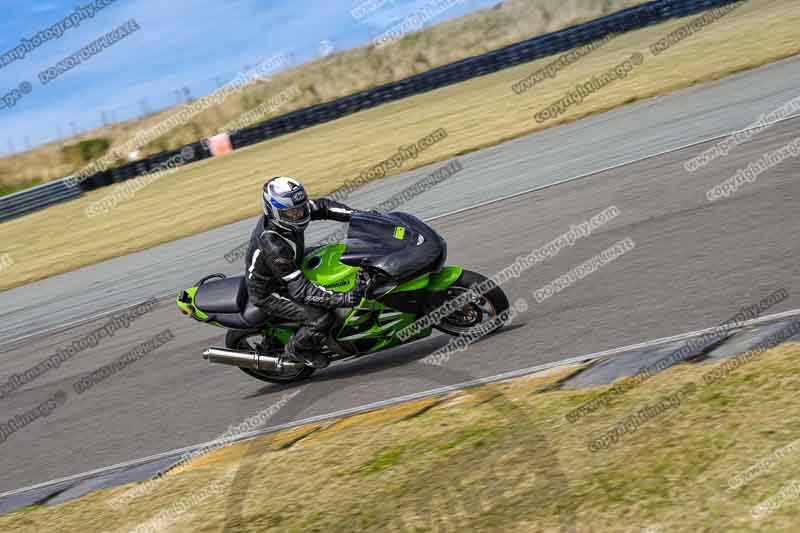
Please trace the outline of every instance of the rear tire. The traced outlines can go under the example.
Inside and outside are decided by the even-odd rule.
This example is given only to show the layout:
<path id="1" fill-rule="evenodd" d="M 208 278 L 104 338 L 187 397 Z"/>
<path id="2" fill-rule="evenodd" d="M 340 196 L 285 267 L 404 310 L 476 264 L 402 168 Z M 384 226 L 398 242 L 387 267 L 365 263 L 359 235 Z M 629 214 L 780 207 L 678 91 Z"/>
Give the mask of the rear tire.
<path id="1" fill-rule="evenodd" d="M 509 309 L 509 303 L 507 297 L 500 287 L 490 281 L 492 288 L 488 291 L 484 292 L 482 296 L 469 302 L 458 311 L 443 319 L 435 327 L 439 330 L 454 336 L 465 336 L 480 332 L 481 334 L 486 335 L 494 333 L 503 327 L 503 321 L 487 332 L 480 326 L 497 318 Z M 464 269 L 462 274 L 458 279 L 448 290 L 448 294 L 454 298 L 467 291 L 472 286 L 489 280 L 481 274 Z"/>
<path id="2" fill-rule="evenodd" d="M 286 372 L 281 374 L 246 368 L 240 368 L 243 372 L 252 377 L 265 382 L 285 384 L 302 381 L 308 379 L 315 371 L 314 367 L 304 366 L 298 370 Z M 233 330 L 229 330 L 226 335 L 225 342 L 227 348 L 234 350 L 255 350 L 256 345 L 264 341 L 264 335 L 260 332 L 250 332 Z M 267 354 L 274 355 L 283 352 L 283 348 L 276 344 L 267 350 Z"/>

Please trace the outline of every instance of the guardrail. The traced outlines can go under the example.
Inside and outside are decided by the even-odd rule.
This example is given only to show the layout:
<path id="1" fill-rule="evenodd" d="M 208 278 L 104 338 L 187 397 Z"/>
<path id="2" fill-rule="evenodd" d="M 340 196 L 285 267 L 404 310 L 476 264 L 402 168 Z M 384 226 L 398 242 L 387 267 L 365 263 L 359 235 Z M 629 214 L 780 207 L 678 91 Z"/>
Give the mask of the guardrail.
<path id="1" fill-rule="evenodd" d="M 185 162 L 190 163 L 211 157 L 209 150 L 200 140 L 178 149 L 153 155 L 147 158 L 123 165 L 90 176 L 80 183 L 80 188 L 84 191 L 92 190 L 124 181 L 161 169 L 161 165 L 178 155 L 193 154 L 192 157 L 182 157 Z M 185 149 L 191 147 L 191 152 Z"/>
<path id="2" fill-rule="evenodd" d="M 0 197 L 0 221 L 6 220 L 80 196 L 82 191 L 78 188 L 67 185 L 64 179 L 60 179 L 19 192 Z"/>
<path id="3" fill-rule="evenodd" d="M 613 33 L 622 33 L 659 23 L 672 18 L 683 17 L 731 3 L 738 0 L 656 0 L 552 33 L 539 36 L 486 53 L 449 64 L 404 79 L 286 114 L 238 131 L 231 135 L 233 148 L 237 149 L 336 119 L 389 102 L 426 92 L 572 49 L 595 41 Z M 81 182 L 80 191 L 76 186 L 74 194 L 65 193 L 62 186 L 44 185 L 0 199 L 0 221 L 40 209 L 58 202 L 77 197 L 81 191 L 93 190 L 139 176 L 157 168 L 160 164 L 181 152 L 185 147 L 162 153 L 90 176 Z M 189 163 L 212 156 L 200 141 L 191 144 L 195 154 Z M 3 201 L 16 197 L 7 205 Z"/>

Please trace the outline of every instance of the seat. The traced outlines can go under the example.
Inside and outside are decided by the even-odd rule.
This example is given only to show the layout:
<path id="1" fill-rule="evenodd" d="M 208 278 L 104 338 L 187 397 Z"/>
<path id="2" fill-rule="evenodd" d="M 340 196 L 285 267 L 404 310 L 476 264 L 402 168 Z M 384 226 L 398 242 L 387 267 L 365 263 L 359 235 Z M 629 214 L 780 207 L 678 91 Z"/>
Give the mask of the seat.
<path id="1" fill-rule="evenodd" d="M 250 303 L 248 297 L 245 276 L 234 276 L 229 278 L 217 279 L 208 281 L 199 286 L 194 299 L 195 307 L 202 311 L 209 317 L 209 321 L 214 321 L 227 328 L 245 330 L 255 330 L 263 328 L 270 318 L 262 309 Z M 297 323 L 279 319 L 272 325 L 297 326 Z"/>
<path id="2" fill-rule="evenodd" d="M 245 330 L 252 330 L 261 329 L 268 322 L 269 316 L 263 310 L 249 303 L 247 303 L 243 312 L 235 313 L 210 313 L 209 318 L 214 321 L 227 328 Z"/>
<path id="3" fill-rule="evenodd" d="M 196 307 L 207 314 L 212 313 L 239 313 L 245 308 L 247 301 L 247 293 L 246 284 L 244 276 L 234 276 L 226 278 L 211 280 L 198 287 L 194 301 Z"/>

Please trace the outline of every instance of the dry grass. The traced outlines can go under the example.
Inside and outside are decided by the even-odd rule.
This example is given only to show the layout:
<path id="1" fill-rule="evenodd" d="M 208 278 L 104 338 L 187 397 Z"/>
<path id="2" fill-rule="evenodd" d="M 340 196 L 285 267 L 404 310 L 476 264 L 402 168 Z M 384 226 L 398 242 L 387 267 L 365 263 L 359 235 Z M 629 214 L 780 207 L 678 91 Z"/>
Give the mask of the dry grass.
<path id="1" fill-rule="evenodd" d="M 171 132 L 142 150 L 143 155 L 176 148 L 203 138 L 269 99 L 273 95 L 294 84 L 302 90 L 302 96 L 273 113 L 263 116 L 262 120 L 410 76 L 450 62 L 487 52 L 518 41 L 559 29 L 641 3 L 645 0 L 511 0 L 500 6 L 455 19 L 409 36 L 392 46 L 376 49 L 372 46 L 347 51 L 307 64 L 275 77 L 272 84 L 258 84 L 195 118 L 188 124 Z M 69 155 L 61 147 L 96 138 L 105 138 L 117 145 L 166 118 L 177 109 L 169 109 L 145 118 L 87 132 L 75 138 L 46 145 L 18 155 L 0 159 L 0 193 L 4 184 L 32 184 L 33 180 L 49 181 L 76 172 L 86 163 Z"/>
<path id="2" fill-rule="evenodd" d="M 139 191 L 134 198 L 119 205 L 109 215 L 87 218 L 84 212 L 88 205 L 111 193 L 112 187 L 96 191 L 76 200 L 0 225 L 0 241 L 15 263 L 0 278 L 0 289 L 18 285 L 234 222 L 259 213 L 259 189 L 265 177 L 280 174 L 297 176 L 305 182 L 313 195 L 325 194 L 394 153 L 399 145 L 406 145 L 441 127 L 450 135 L 406 166 L 405 170 L 485 147 L 561 122 L 575 120 L 583 116 L 736 72 L 798 53 L 797 28 L 800 23 L 800 7 L 792 0 L 754 0 L 663 54 L 653 58 L 647 51 L 649 45 L 687 21 L 677 21 L 622 35 L 553 78 L 518 97 L 511 89 L 512 84 L 553 59 L 535 62 L 383 106 L 241 150 L 221 158 L 187 166 Z M 533 118 L 534 114 L 563 95 L 567 89 L 619 63 L 636 50 L 645 54 L 646 61 L 627 78 L 602 90 L 554 121 L 539 125 Z"/>
<path id="3" fill-rule="evenodd" d="M 799 438 L 794 399 L 800 391 L 800 376 L 796 371 L 800 345 L 790 344 L 766 352 L 714 385 L 705 385 L 702 376 L 710 366 L 681 365 L 656 376 L 638 388 L 616 397 L 609 406 L 571 425 L 565 421 L 564 414 L 606 389 L 541 393 L 543 386 L 567 375 L 572 368 L 464 392 L 444 402 L 425 400 L 321 426 L 268 436 L 215 452 L 157 483 L 151 493 L 138 497 L 122 512 L 113 512 L 105 503 L 131 487 L 108 489 L 56 507 L 29 508 L 0 518 L 0 530 L 39 532 L 57 523 L 60 531 L 128 531 L 218 481 L 221 490 L 172 519 L 161 532 L 223 531 L 261 532 L 310 531 L 554 531 L 574 524 L 579 532 L 615 531 L 640 532 L 646 528 L 674 532 L 721 531 L 795 531 L 800 512 L 792 495 L 776 511 L 760 520 L 751 519 L 751 510 L 800 475 L 797 447 L 742 486 L 728 491 L 731 478 Z M 589 453 L 587 443 L 630 415 L 691 383 L 697 391 L 669 410 L 645 422 L 607 450 Z"/>

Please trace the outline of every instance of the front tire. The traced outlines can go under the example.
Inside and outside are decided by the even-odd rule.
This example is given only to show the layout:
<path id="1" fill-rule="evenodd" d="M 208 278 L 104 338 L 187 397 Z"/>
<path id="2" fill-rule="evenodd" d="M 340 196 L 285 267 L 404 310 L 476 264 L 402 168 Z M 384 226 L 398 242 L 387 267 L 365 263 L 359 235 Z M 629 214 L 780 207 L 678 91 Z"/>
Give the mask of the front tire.
<path id="1" fill-rule="evenodd" d="M 490 330 L 486 331 L 486 324 L 498 318 L 509 309 L 509 303 L 507 297 L 500 287 L 493 282 L 489 282 L 492 288 L 482 294 L 479 298 L 471 300 L 460 309 L 443 319 L 435 327 L 439 330 L 454 336 L 486 335 L 494 333 L 504 326 L 504 322 L 500 322 Z M 478 273 L 465 270 L 458 279 L 448 290 L 448 299 L 455 298 L 469 290 L 471 286 L 487 282 L 488 278 Z"/>
<path id="2" fill-rule="evenodd" d="M 297 370 L 280 373 L 276 373 L 246 368 L 240 368 L 243 372 L 252 377 L 265 382 L 284 384 L 302 381 L 307 379 L 316 371 L 313 367 L 305 366 Z M 233 330 L 229 330 L 226 335 L 225 342 L 227 348 L 234 350 L 244 350 L 251 351 L 256 350 L 257 345 L 264 342 L 264 335 L 260 332 L 250 332 Z M 276 355 L 272 352 L 282 353 L 284 349 L 276 344 L 268 348 L 267 353 L 271 355 Z"/>

